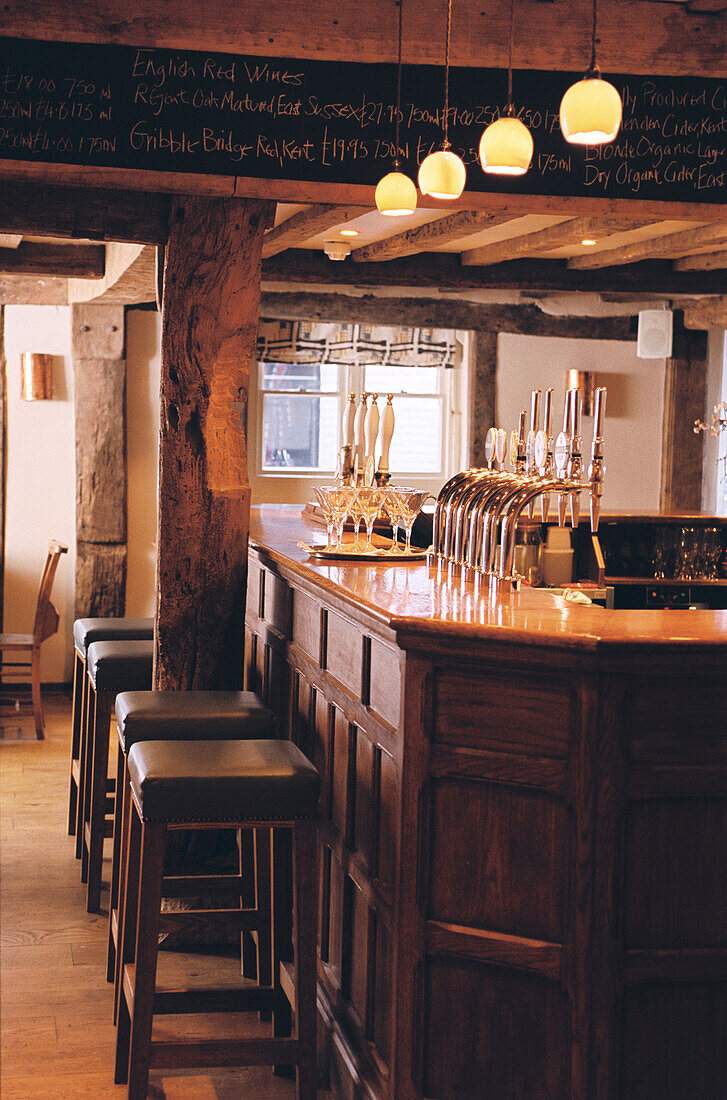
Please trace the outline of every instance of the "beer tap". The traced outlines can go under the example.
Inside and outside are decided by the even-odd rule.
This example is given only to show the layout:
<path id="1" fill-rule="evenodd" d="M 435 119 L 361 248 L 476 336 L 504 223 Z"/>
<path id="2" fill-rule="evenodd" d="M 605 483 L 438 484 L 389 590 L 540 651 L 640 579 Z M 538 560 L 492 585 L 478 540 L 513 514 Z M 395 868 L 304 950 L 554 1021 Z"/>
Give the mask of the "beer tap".
<path id="1" fill-rule="evenodd" d="M 591 449 L 591 458 L 588 471 L 588 476 L 591 488 L 590 505 L 590 514 L 591 530 L 594 535 L 598 530 L 601 500 L 603 491 L 606 468 L 603 457 L 603 423 L 605 415 L 606 395 L 607 391 L 605 387 L 596 388 L 594 418 L 594 431 Z"/>
<path id="2" fill-rule="evenodd" d="M 342 479 L 345 484 L 351 480 L 354 470 L 354 456 L 353 452 L 354 436 L 354 424 L 356 412 L 356 396 L 353 392 L 348 394 L 348 399 L 342 420 L 341 433 L 340 470 Z"/>
<path id="3" fill-rule="evenodd" d="M 576 388 L 570 391 L 572 395 L 570 410 L 571 415 L 570 430 L 570 450 L 567 471 L 568 480 L 578 483 L 581 477 L 582 469 L 581 407 L 582 401 L 580 390 Z M 580 494 L 577 490 L 569 495 L 571 525 L 574 530 L 578 527 L 580 515 Z"/>
<path id="4" fill-rule="evenodd" d="M 364 422 L 364 458 L 363 462 L 364 478 L 364 484 L 371 485 L 374 480 L 374 466 L 375 460 L 374 451 L 379 429 L 380 415 L 377 403 L 378 394 L 371 393 L 371 404 L 367 410 Z"/>
<path id="5" fill-rule="evenodd" d="M 544 425 L 542 431 L 537 432 L 534 447 L 534 457 L 540 476 L 547 479 L 552 478 L 553 474 L 553 447 L 552 424 L 552 403 L 553 389 L 549 388 L 545 391 L 544 404 Z M 542 493 L 541 498 L 541 521 L 546 524 L 548 520 L 550 498 L 550 493 Z"/>
<path id="6" fill-rule="evenodd" d="M 354 421 L 354 480 L 357 485 L 362 474 L 365 459 L 364 450 L 364 426 L 367 410 L 367 403 L 368 393 L 362 393 L 359 405 L 356 410 Z"/>
<path id="7" fill-rule="evenodd" d="M 520 410 L 517 437 L 513 441 L 513 445 L 514 457 L 511 453 L 511 461 L 515 473 L 521 475 L 526 474 L 526 419 L 527 415 L 525 410 Z"/>
<path id="8" fill-rule="evenodd" d="M 540 404 L 541 394 L 541 390 L 532 390 L 531 397 L 530 430 L 527 437 L 526 446 L 526 464 L 525 471 L 528 476 L 533 476 L 536 470 L 535 453 L 535 441 L 539 426 Z M 531 519 L 534 511 L 534 499 L 529 506 L 529 515 Z"/>
<path id="9" fill-rule="evenodd" d="M 556 440 L 554 454 L 554 461 L 557 479 L 561 481 L 565 480 L 567 476 L 568 464 L 570 457 L 570 443 L 569 432 L 571 421 L 570 409 L 574 391 L 569 389 L 566 394 L 564 408 L 563 429 Z M 558 503 L 558 522 L 560 527 L 565 527 L 568 500 L 566 494 L 560 492 Z"/>
<path id="10" fill-rule="evenodd" d="M 389 452 L 395 424 L 393 405 L 393 393 L 387 393 L 387 402 L 381 420 L 381 451 L 376 474 L 376 481 L 379 486 L 384 486 L 390 481 L 389 460 Z"/>

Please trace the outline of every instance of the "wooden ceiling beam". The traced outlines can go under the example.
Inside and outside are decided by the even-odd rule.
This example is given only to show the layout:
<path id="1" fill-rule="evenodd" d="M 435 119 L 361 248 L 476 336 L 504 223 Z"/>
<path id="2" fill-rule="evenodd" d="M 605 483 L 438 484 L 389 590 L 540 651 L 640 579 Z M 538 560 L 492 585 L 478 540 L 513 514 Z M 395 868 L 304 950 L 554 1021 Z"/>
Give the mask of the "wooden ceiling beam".
<path id="1" fill-rule="evenodd" d="M 18 247 L 23 239 L 21 234 L 0 234 L 0 248 L 5 249 L 14 249 Z"/>
<path id="2" fill-rule="evenodd" d="M 632 293 L 639 296 L 721 294 L 724 290 L 724 277 L 721 272 L 704 271 L 674 272 L 672 262 L 657 260 L 584 272 L 569 269 L 565 260 L 521 259 L 483 267 L 462 267 L 456 254 L 430 252 L 387 262 L 353 265 L 349 259 L 342 262 L 331 262 L 320 252 L 309 250 L 294 250 L 264 261 L 262 272 L 263 284 L 281 283 L 308 289 L 315 287 L 330 287 L 370 289 L 385 288 L 427 288 L 434 291 L 453 292 L 486 289 L 522 291 L 526 293 L 575 291 Z"/>
<path id="3" fill-rule="evenodd" d="M 300 211 L 267 232 L 263 240 L 262 253 L 264 260 L 289 248 L 302 245 L 307 241 L 326 232 L 332 228 L 367 213 L 368 208 L 356 206 L 327 204 L 317 204 Z"/>
<path id="4" fill-rule="evenodd" d="M 513 220 L 512 212 L 497 212 L 477 210 L 463 210 L 449 214 L 369 245 L 353 250 L 352 259 L 356 262 L 383 261 L 424 252 L 428 247 L 452 242 L 475 233 Z"/>
<path id="5" fill-rule="evenodd" d="M 601 237 L 642 227 L 645 223 L 643 219 L 638 221 L 615 218 L 580 217 L 566 220 L 537 231 L 494 242 L 462 253 L 462 264 L 467 265 L 478 265 L 498 263 L 524 256 L 530 256 L 549 251 L 568 245 L 580 244 L 581 239 L 585 237 Z"/>
<path id="6" fill-rule="evenodd" d="M 129 4 L 128 0 L 80 0 L 59 2 L 41 4 L 24 2 L 4 5 L 2 34 L 12 37 L 74 42 L 105 42 L 150 47 L 349 61 L 396 63 L 396 9 L 390 0 L 370 0 L 366 3 L 318 1 L 303 5 L 294 0 L 248 0 L 244 5 L 228 0 L 170 0 L 157 6 Z M 599 61 L 604 72 L 695 74 L 720 77 L 727 75 L 727 22 L 714 13 L 690 11 L 681 3 L 647 3 L 601 0 L 598 9 Z M 545 7 L 539 0 L 517 0 L 513 61 L 515 68 L 582 70 L 588 63 L 588 33 L 592 5 L 590 0 L 560 0 Z M 478 0 L 460 0 L 452 29 L 451 64 L 507 68 L 509 36 L 508 5 L 482 3 Z M 405 5 L 403 30 L 404 62 L 442 66 L 442 4 Z"/>
<path id="7" fill-rule="evenodd" d="M 692 301 L 682 300 L 678 303 L 683 312 L 683 319 L 685 328 L 694 329 L 703 329 L 718 328 L 727 329 L 727 296 L 723 295 L 707 298 L 696 299 Z"/>
<path id="8" fill-rule="evenodd" d="M 0 276 L 0 305 L 68 305 L 68 280 L 60 278 L 14 275 Z"/>
<path id="9" fill-rule="evenodd" d="M 23 274 L 57 276 L 62 278 L 95 279 L 104 276 L 105 266 L 105 250 L 103 246 L 95 245 L 64 245 L 33 242 L 25 242 L 14 248 L 0 248 L 0 274 Z"/>
<path id="10" fill-rule="evenodd" d="M 716 241 L 727 238 L 727 222 L 719 222 L 666 234 L 659 237 L 633 242 L 617 248 L 588 254 L 571 258 L 568 262 L 569 268 L 577 270 L 590 270 L 610 266 L 629 264 L 645 259 L 664 257 L 677 257 L 692 251 L 702 245 L 709 245 Z"/>
<path id="11" fill-rule="evenodd" d="M 106 270 L 103 278 L 94 280 L 70 279 L 68 288 L 69 302 L 73 303 L 92 302 L 101 302 L 125 305 L 136 305 L 155 301 L 157 289 L 156 278 L 156 258 L 157 246 L 111 243 L 106 246 Z"/>
<path id="12" fill-rule="evenodd" d="M 676 271 L 699 271 L 723 269 L 727 268 L 727 240 L 724 241 L 724 249 L 716 249 L 712 252 L 690 255 L 676 259 L 673 266 Z"/>
<path id="13" fill-rule="evenodd" d="M 500 332 L 512 334 L 569 337 L 583 339 L 636 340 L 636 331 L 629 316 L 608 317 L 556 316 L 546 314 L 535 305 L 525 304 L 521 306 L 503 305 L 486 306 L 468 301 L 453 299 L 361 296 L 319 293 L 285 293 L 264 291 L 261 297 L 260 316 L 281 320 L 354 321 L 367 324 L 404 325 Z"/>
<path id="14" fill-rule="evenodd" d="M 46 236 L 72 239 L 77 238 L 101 241 L 119 241 L 144 244 L 164 243 L 167 239 L 170 196 L 155 193 L 78 187 L 57 186 L 4 180 L 0 184 L 0 225 L 5 233 L 19 233 L 26 236 Z"/>

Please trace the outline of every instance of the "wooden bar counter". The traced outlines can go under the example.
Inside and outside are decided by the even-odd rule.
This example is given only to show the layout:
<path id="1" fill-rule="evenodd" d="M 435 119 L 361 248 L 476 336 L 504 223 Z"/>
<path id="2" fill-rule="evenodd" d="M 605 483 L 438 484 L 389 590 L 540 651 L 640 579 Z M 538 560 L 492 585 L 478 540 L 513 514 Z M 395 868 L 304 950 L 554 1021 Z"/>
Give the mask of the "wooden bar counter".
<path id="1" fill-rule="evenodd" d="M 298 508 L 268 505 L 252 511 L 246 639 L 246 680 L 278 711 L 282 729 L 317 763 L 323 779 L 319 991 L 322 1066 L 336 1098 L 376 1100 L 719 1100 L 727 1088 L 727 611 L 613 611 L 569 603 L 536 589 L 493 602 L 415 562 L 396 565 L 319 562 L 297 546 L 300 539 L 321 541 L 321 529 L 305 525 Z"/>

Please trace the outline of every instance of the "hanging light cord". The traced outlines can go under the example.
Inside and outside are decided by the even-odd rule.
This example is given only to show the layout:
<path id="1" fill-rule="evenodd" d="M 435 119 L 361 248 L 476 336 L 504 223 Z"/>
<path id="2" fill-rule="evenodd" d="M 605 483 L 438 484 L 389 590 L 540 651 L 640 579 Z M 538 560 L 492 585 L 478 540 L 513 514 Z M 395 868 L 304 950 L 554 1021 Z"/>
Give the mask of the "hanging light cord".
<path id="1" fill-rule="evenodd" d="M 398 61 L 397 84 L 396 111 L 395 134 L 395 147 L 394 166 L 398 170 L 400 166 L 399 153 L 400 117 L 401 86 L 402 70 L 402 30 L 403 0 L 398 0 Z"/>
<path id="2" fill-rule="evenodd" d="M 510 0 L 510 15 L 509 38 L 508 67 L 508 82 L 507 99 L 506 116 L 511 116 L 513 113 L 512 88 L 512 72 L 513 64 L 512 60 L 513 54 L 514 28 L 514 0 Z"/>
<path id="3" fill-rule="evenodd" d="M 597 0 L 593 0 L 592 36 L 591 47 L 591 58 L 589 70 L 589 74 L 600 75 L 596 60 L 596 39 L 597 17 Z"/>
<path id="4" fill-rule="evenodd" d="M 445 83 L 444 116 L 443 128 L 444 134 L 443 149 L 447 150 L 449 148 L 448 133 L 449 87 L 449 65 L 450 43 L 451 14 L 452 0 L 448 0 L 447 24 L 445 46 Z"/>

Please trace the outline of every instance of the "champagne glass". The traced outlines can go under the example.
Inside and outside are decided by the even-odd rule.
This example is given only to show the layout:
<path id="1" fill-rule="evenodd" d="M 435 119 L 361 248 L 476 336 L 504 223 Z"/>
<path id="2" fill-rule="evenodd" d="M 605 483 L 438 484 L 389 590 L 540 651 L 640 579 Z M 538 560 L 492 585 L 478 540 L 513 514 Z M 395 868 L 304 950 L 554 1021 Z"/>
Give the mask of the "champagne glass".
<path id="1" fill-rule="evenodd" d="M 386 496 L 385 490 L 373 486 L 359 489 L 358 494 L 366 526 L 367 540 L 364 549 L 368 553 L 373 550 L 372 537 L 373 525 Z"/>
<path id="2" fill-rule="evenodd" d="M 327 486 L 321 486 L 314 489 L 315 495 L 319 503 L 325 519 L 327 531 L 327 539 L 326 550 L 330 551 L 333 547 L 334 516 L 328 498 L 328 492 L 335 487 Z"/>
<path id="3" fill-rule="evenodd" d="M 426 500 L 432 495 L 428 491 L 405 488 L 396 488 L 392 491 L 396 494 L 399 507 L 400 520 L 405 528 L 406 536 L 405 554 L 412 555 L 411 542 L 411 534 L 414 523 Z"/>
<path id="4" fill-rule="evenodd" d="M 360 549 L 360 527 L 361 523 L 364 519 L 364 513 L 360 496 L 360 491 L 353 487 L 351 490 L 351 497 L 349 505 L 349 512 L 353 525 L 355 534 L 354 541 L 354 545 L 356 549 Z"/>
<path id="5" fill-rule="evenodd" d="M 349 492 L 345 487 L 337 486 L 325 486 L 320 488 L 327 501 L 331 516 L 332 523 L 335 527 L 337 536 L 336 543 L 333 549 L 341 551 L 343 544 L 343 529 L 349 506 Z"/>
<path id="6" fill-rule="evenodd" d="M 390 520 L 392 527 L 392 549 L 394 552 L 397 548 L 398 536 L 398 527 L 401 520 L 400 509 L 396 492 L 392 487 L 385 490 L 385 499 L 383 505 L 383 509 Z"/>

